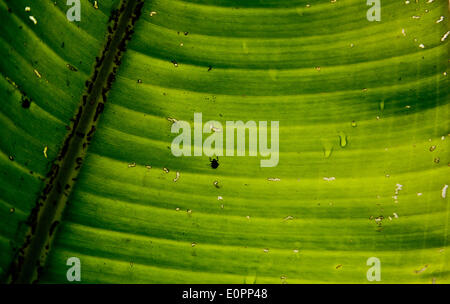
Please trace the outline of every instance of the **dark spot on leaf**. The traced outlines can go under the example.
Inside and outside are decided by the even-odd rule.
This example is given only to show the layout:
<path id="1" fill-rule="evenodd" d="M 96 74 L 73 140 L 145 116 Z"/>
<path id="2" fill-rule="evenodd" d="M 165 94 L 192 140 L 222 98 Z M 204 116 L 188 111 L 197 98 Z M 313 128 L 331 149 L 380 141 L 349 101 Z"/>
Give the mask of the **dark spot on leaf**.
<path id="1" fill-rule="evenodd" d="M 22 98 L 22 102 L 21 104 L 23 108 L 28 109 L 30 107 L 31 101 L 30 99 L 24 96 Z"/>

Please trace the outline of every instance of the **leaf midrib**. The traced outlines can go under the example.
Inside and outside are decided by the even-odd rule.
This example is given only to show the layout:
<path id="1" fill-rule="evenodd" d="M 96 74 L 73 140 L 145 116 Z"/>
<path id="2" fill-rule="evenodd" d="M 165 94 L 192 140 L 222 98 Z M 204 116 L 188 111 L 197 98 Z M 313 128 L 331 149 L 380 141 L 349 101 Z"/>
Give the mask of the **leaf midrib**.
<path id="1" fill-rule="evenodd" d="M 71 126 L 65 138 L 58 155 L 54 161 L 46 179 L 42 192 L 39 196 L 28 220 L 30 227 L 23 245 L 18 251 L 9 271 L 8 282 L 13 283 L 29 283 L 37 281 L 49 251 L 52 240 L 63 213 L 68 198 L 74 185 L 96 128 L 100 114 L 102 113 L 107 94 L 114 80 L 127 42 L 131 37 L 134 24 L 139 17 L 143 4 L 143 0 L 122 0 L 117 8 L 118 15 L 109 23 L 113 33 L 106 31 L 105 45 L 101 53 L 101 64 L 96 64 L 92 75 L 86 82 L 86 93 L 82 96 L 80 104 L 72 121 Z"/>

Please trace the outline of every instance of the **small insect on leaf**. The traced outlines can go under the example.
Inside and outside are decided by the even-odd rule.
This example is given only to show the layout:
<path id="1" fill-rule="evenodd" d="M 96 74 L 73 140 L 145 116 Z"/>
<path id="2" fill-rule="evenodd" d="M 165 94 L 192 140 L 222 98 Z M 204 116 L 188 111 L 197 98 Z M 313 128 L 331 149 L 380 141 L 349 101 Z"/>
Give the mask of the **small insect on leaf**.
<path id="1" fill-rule="evenodd" d="M 428 267 L 428 265 L 425 265 L 425 266 L 418 270 L 413 271 L 417 274 L 419 274 L 425 271 Z"/>
<path id="2" fill-rule="evenodd" d="M 44 155 L 47 160 L 48 157 L 47 153 L 48 149 L 48 146 L 45 146 L 43 152 Z"/>
<path id="3" fill-rule="evenodd" d="M 36 26 L 37 22 L 37 19 L 33 16 L 29 16 L 29 18 Z"/>
<path id="4" fill-rule="evenodd" d="M 35 69 L 34 68 L 34 72 L 37 77 L 40 78 L 42 77 L 40 73 L 40 72 Z"/>
<path id="5" fill-rule="evenodd" d="M 178 172 L 176 172 L 176 177 L 172 180 L 175 182 L 177 182 L 180 177 L 180 173 Z"/>
<path id="6" fill-rule="evenodd" d="M 74 72 L 78 71 L 77 68 L 76 68 L 70 64 L 66 64 L 67 68 L 72 71 L 76 71 Z"/>
<path id="7" fill-rule="evenodd" d="M 8 82 L 9 83 L 15 88 L 17 89 L 18 87 L 18 85 L 12 80 L 8 77 L 6 77 L 6 79 Z"/>
<path id="8" fill-rule="evenodd" d="M 210 165 L 212 169 L 217 169 L 219 166 L 218 157 L 214 158 L 210 158 Z"/>

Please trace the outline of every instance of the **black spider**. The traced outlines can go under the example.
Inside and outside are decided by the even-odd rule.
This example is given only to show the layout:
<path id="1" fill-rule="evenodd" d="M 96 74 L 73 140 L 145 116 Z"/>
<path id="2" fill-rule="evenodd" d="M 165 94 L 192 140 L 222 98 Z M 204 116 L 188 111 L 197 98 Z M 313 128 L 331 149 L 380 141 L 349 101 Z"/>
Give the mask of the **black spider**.
<path id="1" fill-rule="evenodd" d="M 211 168 L 216 169 L 219 165 L 218 158 L 216 155 L 216 158 L 211 158 L 210 156 L 210 162 Z"/>

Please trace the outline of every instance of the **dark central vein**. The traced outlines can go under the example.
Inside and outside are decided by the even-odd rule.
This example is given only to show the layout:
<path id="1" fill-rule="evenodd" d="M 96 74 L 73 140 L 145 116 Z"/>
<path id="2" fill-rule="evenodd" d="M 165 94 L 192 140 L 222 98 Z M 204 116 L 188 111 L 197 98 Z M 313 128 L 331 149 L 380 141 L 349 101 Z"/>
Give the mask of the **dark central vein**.
<path id="1" fill-rule="evenodd" d="M 38 281 L 58 225 L 61 219 L 62 214 L 83 162 L 97 125 L 99 116 L 103 111 L 105 102 L 121 61 L 121 57 L 132 34 L 134 25 L 140 15 L 144 0 L 122 0 L 118 9 L 113 10 L 108 28 L 105 45 L 100 57 L 96 58 L 95 70 L 91 78 L 86 81 L 86 91 L 75 116 L 71 121 L 71 126 L 59 154 L 46 178 L 45 186 L 37 201 L 28 221 L 30 228 L 23 245 L 18 251 L 9 271 L 9 283 L 29 283 Z"/>

